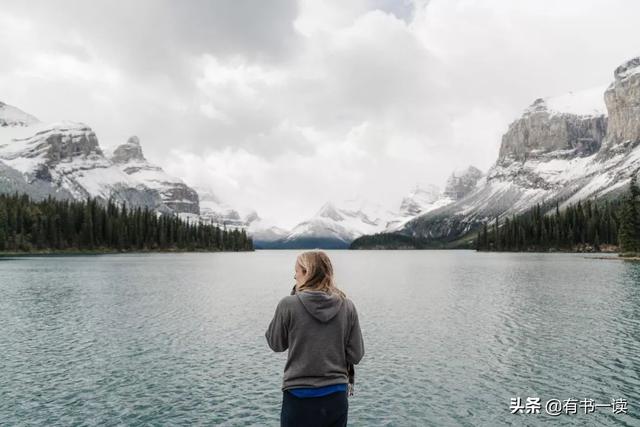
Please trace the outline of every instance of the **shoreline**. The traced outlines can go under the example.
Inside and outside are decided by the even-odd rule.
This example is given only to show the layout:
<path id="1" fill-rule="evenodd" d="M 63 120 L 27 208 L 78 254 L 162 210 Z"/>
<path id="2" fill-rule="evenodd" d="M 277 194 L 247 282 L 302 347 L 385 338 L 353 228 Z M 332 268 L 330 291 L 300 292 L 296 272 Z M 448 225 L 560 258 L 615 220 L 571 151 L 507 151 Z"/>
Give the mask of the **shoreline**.
<path id="1" fill-rule="evenodd" d="M 605 257 L 601 256 L 593 257 L 586 257 L 586 256 L 583 258 L 594 259 L 614 260 L 629 261 L 640 261 L 640 256 L 617 256 Z"/>
<path id="2" fill-rule="evenodd" d="M 105 255 L 128 254 L 159 254 L 182 253 L 227 253 L 254 252 L 255 249 L 251 250 L 226 251 L 222 250 L 133 250 L 129 251 L 109 250 L 68 250 L 52 251 L 48 250 L 29 252 L 0 252 L 0 260 L 4 258 L 31 257 L 45 257 L 68 256 L 96 256 Z"/>

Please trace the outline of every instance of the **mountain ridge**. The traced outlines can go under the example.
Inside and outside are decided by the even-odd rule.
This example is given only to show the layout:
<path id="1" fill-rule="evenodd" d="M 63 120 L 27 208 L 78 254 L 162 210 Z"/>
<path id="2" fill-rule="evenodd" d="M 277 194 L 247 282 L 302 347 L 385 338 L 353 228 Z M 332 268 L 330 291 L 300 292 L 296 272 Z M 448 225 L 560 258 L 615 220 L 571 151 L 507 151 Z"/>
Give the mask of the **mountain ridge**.
<path id="1" fill-rule="evenodd" d="M 602 94 L 606 114 L 597 107 L 581 106 L 580 112 L 561 112 L 549 108 L 546 101 L 537 99 L 509 127 L 503 136 L 497 160 L 487 173 L 483 183 L 460 200 L 412 219 L 397 234 L 426 241 L 452 242 L 476 231 L 481 224 L 492 221 L 498 216 L 522 213 L 537 203 L 549 205 L 557 202 L 561 208 L 586 198 L 603 197 L 616 197 L 629 182 L 632 173 L 636 173 L 640 167 L 640 150 L 636 149 L 640 141 L 640 58 L 633 58 L 615 69 L 613 81 Z"/>
<path id="2" fill-rule="evenodd" d="M 499 216 L 521 213 L 537 203 L 557 203 L 562 207 L 586 198 L 612 196 L 622 191 L 640 167 L 640 56 L 616 66 L 611 84 L 556 96 L 536 99 L 508 127 L 503 135 L 496 161 L 485 173 L 472 166 L 450 175 L 442 191 L 436 186 L 416 187 L 403 198 L 394 212 L 375 203 L 357 198 L 335 203 L 328 201 L 311 217 L 301 221 L 289 231 L 264 221 L 254 210 L 239 210 L 220 201 L 210 190 L 193 188 L 146 159 L 138 137 L 132 136 L 108 155 L 100 146 L 96 134 L 87 124 L 69 121 L 46 123 L 15 107 L 0 102 L 0 190 L 25 192 L 36 198 L 54 197 L 64 199 L 95 197 L 180 215 L 190 220 L 206 222 L 232 228 L 245 228 L 262 246 L 272 248 L 347 247 L 358 237 L 381 233 L 388 233 L 428 242 L 454 242 L 464 238 L 483 224 Z"/>

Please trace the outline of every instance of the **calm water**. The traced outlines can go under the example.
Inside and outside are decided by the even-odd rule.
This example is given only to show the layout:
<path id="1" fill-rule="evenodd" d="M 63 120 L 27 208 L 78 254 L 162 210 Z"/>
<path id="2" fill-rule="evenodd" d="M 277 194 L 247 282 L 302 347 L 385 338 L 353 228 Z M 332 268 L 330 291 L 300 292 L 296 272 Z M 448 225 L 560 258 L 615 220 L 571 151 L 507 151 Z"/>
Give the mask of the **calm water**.
<path id="1" fill-rule="evenodd" d="M 470 251 L 328 251 L 334 263 L 339 284 L 356 303 L 365 340 L 366 356 L 356 368 L 356 396 L 350 399 L 350 425 L 450 425 L 472 426 L 527 425 L 640 425 L 640 263 L 585 258 L 577 254 L 480 254 Z M 260 251 L 240 254 L 176 254 L 30 258 L 0 261 L 0 425 L 279 425 L 280 388 L 286 354 L 270 352 L 263 335 L 279 299 L 290 292 L 296 251 Z M 544 404 L 552 399 L 593 399 L 598 403 L 609 403 L 612 398 L 626 398 L 629 414 L 613 414 L 612 408 L 598 408 L 595 413 L 551 417 L 545 413 Z M 510 398 L 541 397 L 542 414 L 510 415 Z"/>

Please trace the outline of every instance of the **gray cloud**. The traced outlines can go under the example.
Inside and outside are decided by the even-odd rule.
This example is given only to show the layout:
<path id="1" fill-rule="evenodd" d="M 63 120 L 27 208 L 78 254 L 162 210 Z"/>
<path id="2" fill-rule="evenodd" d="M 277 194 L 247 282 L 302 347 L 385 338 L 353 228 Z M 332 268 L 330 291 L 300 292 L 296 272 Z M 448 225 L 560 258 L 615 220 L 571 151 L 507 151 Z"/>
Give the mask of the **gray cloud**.
<path id="1" fill-rule="evenodd" d="M 270 0 L 267 8 L 261 0 L 191 0 L 187 3 L 174 0 L 97 0 L 88 2 L 81 0 L 36 0 L 28 2 L 4 0 L 3 11 L 32 19 L 43 33 L 60 34 L 64 37 L 76 33 L 95 49 L 96 53 L 118 66 L 144 77 L 150 74 L 164 74 L 181 83 L 188 71 L 186 60 L 189 56 L 209 52 L 223 57 L 241 55 L 253 60 L 274 61 L 286 58 L 295 49 L 298 37 L 291 24 L 297 13 L 296 1 L 291 0 Z M 69 49 L 56 42 L 51 48 L 65 50 Z"/>
<path id="2" fill-rule="evenodd" d="M 324 201 L 361 195 L 394 207 L 416 182 L 442 184 L 450 172 L 471 163 L 486 170 L 496 158 L 501 134 L 533 99 L 600 85 L 611 81 L 613 68 L 638 52 L 640 3 L 621 0 L 569 0 L 553 3 L 536 1 L 370 0 L 179 1 L 159 0 L 118 1 L 36 0 L 29 2 L 3 0 L 0 10 L 0 98 L 46 120 L 80 120 L 94 127 L 103 145 L 122 144 L 132 133 L 140 136 L 146 155 L 194 184 L 209 185 L 230 203 L 253 207 L 288 226 L 317 209 Z M 299 198 L 308 194 L 310 199 L 301 204 Z"/>
<path id="3" fill-rule="evenodd" d="M 404 20 L 406 22 L 410 22 L 413 16 L 414 8 L 414 3 L 410 0 L 372 0 L 371 3 L 372 8 L 381 10 L 385 12 L 389 13 L 400 19 Z"/>

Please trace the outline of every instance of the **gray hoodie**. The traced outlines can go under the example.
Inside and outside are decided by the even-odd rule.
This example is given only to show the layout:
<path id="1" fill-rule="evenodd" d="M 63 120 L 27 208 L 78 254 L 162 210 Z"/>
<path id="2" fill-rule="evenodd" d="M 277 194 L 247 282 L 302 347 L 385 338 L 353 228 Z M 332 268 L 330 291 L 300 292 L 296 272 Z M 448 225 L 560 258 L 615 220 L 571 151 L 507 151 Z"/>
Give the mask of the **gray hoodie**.
<path id="1" fill-rule="evenodd" d="M 347 364 L 358 364 L 364 354 L 364 345 L 355 306 L 350 299 L 342 299 L 336 295 L 330 295 L 322 291 L 303 291 L 293 295 L 287 296 L 281 299 L 265 335 L 268 343 L 272 350 L 279 352 L 289 349 L 288 356 L 284 371 L 282 390 L 304 387 L 320 387 L 335 384 L 348 384 Z"/>

